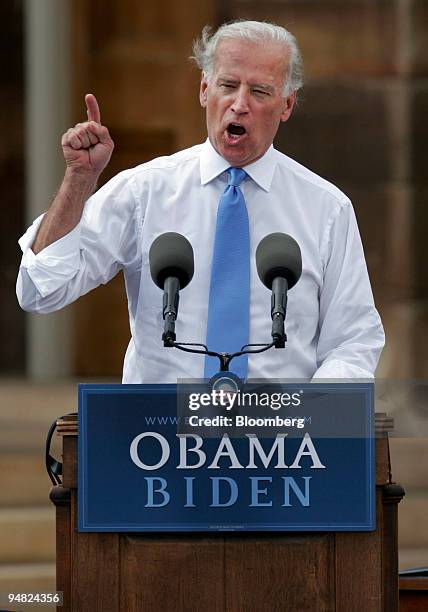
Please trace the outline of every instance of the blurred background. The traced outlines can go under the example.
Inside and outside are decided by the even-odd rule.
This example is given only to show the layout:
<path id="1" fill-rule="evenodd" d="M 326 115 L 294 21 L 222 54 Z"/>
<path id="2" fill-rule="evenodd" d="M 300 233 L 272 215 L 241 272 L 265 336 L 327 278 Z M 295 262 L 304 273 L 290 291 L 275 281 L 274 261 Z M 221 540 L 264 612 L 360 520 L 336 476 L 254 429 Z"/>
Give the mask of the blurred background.
<path id="1" fill-rule="evenodd" d="M 3 201 L 0 288 L 0 590 L 55 588 L 54 509 L 48 498 L 50 483 L 43 467 L 45 435 L 53 418 L 77 409 L 77 381 L 120 380 L 124 352 L 129 339 L 127 310 L 122 275 L 61 312 L 47 316 L 28 315 L 19 310 L 14 289 L 20 257 L 17 241 L 29 223 L 49 205 L 64 172 L 59 140 L 65 129 L 85 119 L 84 93 L 95 92 L 100 104 L 102 118 L 117 145 L 103 182 L 123 169 L 205 140 L 204 116 L 198 101 L 198 73 L 188 60 L 192 42 L 205 24 L 216 25 L 237 18 L 270 20 L 289 28 L 297 37 L 305 60 L 306 82 L 291 121 L 282 126 L 276 140 L 277 148 L 337 185 L 352 198 L 359 223 L 376 302 L 384 323 L 387 341 L 378 371 L 379 378 L 392 384 L 426 380 L 428 372 L 427 249 L 426 233 L 428 180 L 428 4 L 423 0 L 181 0 L 3 0 L 0 4 L 0 130 L 0 185 Z M 408 493 L 399 507 L 400 568 L 428 565 L 428 441 L 423 432 L 428 420 L 426 393 L 419 394 L 417 403 L 405 391 L 400 397 L 390 385 L 391 403 L 381 396 L 378 409 L 396 416 L 409 434 L 391 439 L 392 474 Z"/>

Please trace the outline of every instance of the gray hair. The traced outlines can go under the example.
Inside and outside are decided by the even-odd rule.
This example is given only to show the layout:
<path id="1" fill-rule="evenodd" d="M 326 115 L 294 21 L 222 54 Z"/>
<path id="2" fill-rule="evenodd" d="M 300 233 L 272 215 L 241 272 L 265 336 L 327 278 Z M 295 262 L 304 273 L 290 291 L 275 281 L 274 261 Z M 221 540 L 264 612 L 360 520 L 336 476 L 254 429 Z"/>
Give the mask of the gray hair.
<path id="1" fill-rule="evenodd" d="M 289 31 L 282 27 L 272 23 L 255 21 L 238 20 L 221 25 L 213 34 L 209 25 L 203 28 L 200 38 L 196 39 L 193 44 L 193 54 L 191 58 L 203 72 L 206 79 L 209 80 L 213 73 L 215 51 L 219 42 L 224 39 L 242 39 L 256 43 L 265 42 L 279 43 L 286 47 L 289 53 L 289 59 L 287 72 L 285 76 L 283 96 L 287 96 L 303 86 L 303 63 L 296 39 Z"/>

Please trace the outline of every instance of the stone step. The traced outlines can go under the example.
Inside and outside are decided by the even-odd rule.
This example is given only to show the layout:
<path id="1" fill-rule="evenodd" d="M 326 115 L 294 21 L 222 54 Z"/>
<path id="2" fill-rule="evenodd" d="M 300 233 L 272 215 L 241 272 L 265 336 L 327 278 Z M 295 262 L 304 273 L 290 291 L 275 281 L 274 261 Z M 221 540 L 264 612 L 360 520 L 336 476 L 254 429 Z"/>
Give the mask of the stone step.
<path id="1" fill-rule="evenodd" d="M 77 410 L 77 386 L 69 384 L 63 385 L 47 385 L 25 384 L 18 385 L 6 382 L 2 382 L 0 398 L 1 402 L 0 421 L 0 446 L 1 452 L 38 452 L 42 454 L 45 445 L 46 435 L 52 422 L 63 414 Z"/>
<path id="2" fill-rule="evenodd" d="M 10 452 L 4 451 L 0 452 L 0 508 L 7 506 L 17 506 L 50 505 L 49 494 L 52 484 L 46 471 L 44 464 L 44 449 L 41 449 L 37 452 Z"/>
<path id="3" fill-rule="evenodd" d="M 1 415 L 2 421 L 20 423 L 33 428 L 44 424 L 63 414 L 77 410 L 77 381 L 66 381 L 62 383 L 35 383 L 22 379 L 3 379 L 1 383 Z"/>
<path id="4" fill-rule="evenodd" d="M 0 591 L 3 595 L 10 592 L 15 593 L 20 593 L 55 592 L 56 588 L 56 571 L 55 564 L 51 563 L 31 563 L 27 564 L 0 564 Z M 4 607 L 8 610 L 33 610 L 39 612 L 53 612 L 56 608 L 51 606 L 36 605 L 12 604 L 7 606 L 5 601 Z"/>
<path id="5" fill-rule="evenodd" d="M 55 558 L 55 507 L 50 508 L 39 507 L 27 508 L 9 508 L 0 510 L 0 532 L 1 536 L 0 555 L 0 564 L 14 564 L 43 563 L 54 562 Z"/>
<path id="6" fill-rule="evenodd" d="M 44 467 L 45 440 L 50 424 L 58 417 L 77 408 L 77 385 L 72 381 L 56 384 L 38 384 L 14 379 L 2 381 L 0 397 L 1 408 L 0 413 L 0 507 L 15 506 L 50 505 L 49 494 L 51 483 Z M 60 458 L 60 439 L 54 435 L 52 450 L 55 457 Z"/>
<path id="7" fill-rule="evenodd" d="M 407 548 L 400 548 L 399 553 L 399 571 L 403 570 L 424 567 L 428 567 L 428 548 L 421 548 L 417 549 Z"/>
<path id="8" fill-rule="evenodd" d="M 428 492 L 420 492 L 416 493 L 410 493 L 405 496 L 398 507 L 398 527 L 399 535 L 398 539 L 400 548 L 428 548 Z M 425 563 L 428 565 L 428 556 Z"/>
<path id="9" fill-rule="evenodd" d="M 409 491 L 413 489 L 428 489 L 428 439 L 424 438 L 396 438 L 390 437 L 390 453 L 393 479 Z"/>

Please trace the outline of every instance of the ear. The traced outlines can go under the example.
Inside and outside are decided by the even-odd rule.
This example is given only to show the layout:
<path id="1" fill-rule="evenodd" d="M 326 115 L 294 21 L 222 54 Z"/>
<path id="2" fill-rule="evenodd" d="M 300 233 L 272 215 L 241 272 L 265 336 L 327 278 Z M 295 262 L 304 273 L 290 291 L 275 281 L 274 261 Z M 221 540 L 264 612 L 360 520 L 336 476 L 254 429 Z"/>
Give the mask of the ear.
<path id="1" fill-rule="evenodd" d="M 283 122 L 287 121 L 290 117 L 292 113 L 293 108 L 296 101 L 296 98 L 297 92 L 295 91 L 288 96 L 284 98 L 284 107 L 280 117 L 280 120 Z"/>
<path id="2" fill-rule="evenodd" d="M 204 73 L 202 73 L 199 96 L 200 102 L 202 108 L 206 108 L 207 104 L 207 93 L 208 83 Z"/>

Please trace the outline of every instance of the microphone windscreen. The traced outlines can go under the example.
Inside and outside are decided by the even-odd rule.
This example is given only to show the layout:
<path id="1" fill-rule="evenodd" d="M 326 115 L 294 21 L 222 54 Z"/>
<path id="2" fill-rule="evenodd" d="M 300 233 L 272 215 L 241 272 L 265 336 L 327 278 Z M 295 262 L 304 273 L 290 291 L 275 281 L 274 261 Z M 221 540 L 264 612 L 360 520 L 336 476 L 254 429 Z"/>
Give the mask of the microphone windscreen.
<path id="1" fill-rule="evenodd" d="M 149 260 L 151 277 L 157 286 L 164 290 L 164 283 L 166 278 L 171 277 L 175 277 L 179 279 L 180 289 L 183 289 L 189 283 L 193 276 L 194 270 L 194 262 L 193 249 L 190 243 L 183 235 L 173 232 L 168 232 L 158 236 L 153 242 L 149 251 Z"/>
<path id="2" fill-rule="evenodd" d="M 274 278 L 281 277 L 287 280 L 289 290 L 295 285 L 301 276 L 302 268 L 302 261 L 300 248 L 297 242 L 289 234 L 279 233 L 272 233 L 264 237 L 259 244 L 256 251 L 256 264 L 259 277 L 263 284 L 269 289 L 271 289 Z"/>

